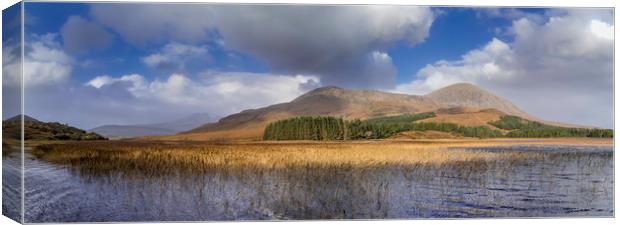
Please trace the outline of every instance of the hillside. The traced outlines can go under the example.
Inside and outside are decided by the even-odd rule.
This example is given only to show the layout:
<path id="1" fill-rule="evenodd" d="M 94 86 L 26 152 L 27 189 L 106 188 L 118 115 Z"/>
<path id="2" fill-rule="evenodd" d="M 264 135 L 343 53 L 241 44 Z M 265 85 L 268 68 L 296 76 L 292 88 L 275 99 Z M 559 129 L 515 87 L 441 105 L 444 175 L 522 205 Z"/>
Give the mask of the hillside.
<path id="1" fill-rule="evenodd" d="M 158 136 L 173 135 L 179 132 L 190 130 L 206 123 L 213 122 L 215 119 L 206 113 L 196 113 L 174 120 L 168 122 L 149 124 L 114 125 L 104 125 L 89 130 L 89 131 L 98 133 L 108 138 L 125 138 L 145 136 Z"/>
<path id="2" fill-rule="evenodd" d="M 466 83 L 459 83 L 442 88 L 425 95 L 425 97 L 431 99 L 441 105 L 441 108 L 445 108 L 466 107 L 472 109 L 487 109 L 489 108 L 497 110 L 506 114 L 513 115 L 525 118 L 534 118 L 519 109 L 509 101 L 492 93 L 482 89 L 474 85 Z"/>
<path id="3" fill-rule="evenodd" d="M 433 100 L 419 96 L 396 94 L 367 90 L 353 90 L 329 86 L 313 90 L 299 97 L 288 103 L 277 104 L 263 108 L 246 110 L 223 118 L 216 123 L 207 124 L 183 133 L 183 138 L 214 139 L 226 139 L 232 136 L 239 139 L 253 139 L 260 138 L 264 129 L 270 122 L 296 116 L 319 115 L 337 116 L 349 119 L 360 119 L 380 116 L 422 112 L 439 107 Z"/>
<path id="4" fill-rule="evenodd" d="M 389 93 L 371 90 L 357 90 L 340 88 L 331 86 L 319 88 L 302 95 L 290 102 L 273 105 L 257 109 L 251 109 L 227 116 L 214 123 L 207 124 L 177 135 L 163 138 L 167 139 L 196 139 L 209 140 L 232 139 L 254 140 L 260 139 L 266 126 L 272 122 L 288 118 L 302 116 L 332 116 L 342 118 L 346 120 L 363 119 L 386 116 L 408 114 L 416 114 L 426 112 L 436 112 L 437 116 L 423 122 L 446 122 L 469 126 L 484 126 L 493 129 L 488 123 L 497 120 L 504 115 L 513 115 L 530 120 L 552 125 L 568 127 L 573 125 L 544 121 L 536 118 L 523 111 L 507 100 L 474 85 L 461 83 L 442 88 L 425 95 L 412 95 Z"/>
<path id="5" fill-rule="evenodd" d="M 56 122 L 43 122 L 25 115 L 24 118 L 24 140 L 105 140 L 106 138 L 94 132 L 87 132 L 78 128 Z M 3 137 L 11 139 L 21 139 L 21 115 L 17 115 L 2 122 L 3 133 Z"/>
<path id="6" fill-rule="evenodd" d="M 490 122 L 499 120 L 501 116 L 508 115 L 501 111 L 494 109 L 489 108 L 485 109 L 481 109 L 461 107 L 456 107 L 454 108 L 440 109 L 436 111 L 436 116 L 434 117 L 418 121 L 421 122 L 451 123 L 467 126 L 483 126 L 488 127 L 494 129 L 498 129 L 488 123 Z"/>

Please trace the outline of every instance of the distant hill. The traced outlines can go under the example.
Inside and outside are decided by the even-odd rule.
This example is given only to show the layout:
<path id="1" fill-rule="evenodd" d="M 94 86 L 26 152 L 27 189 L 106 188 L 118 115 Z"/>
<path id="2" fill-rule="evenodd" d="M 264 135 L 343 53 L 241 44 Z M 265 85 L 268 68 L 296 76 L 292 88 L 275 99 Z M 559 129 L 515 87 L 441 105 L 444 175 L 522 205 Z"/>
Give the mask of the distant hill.
<path id="1" fill-rule="evenodd" d="M 17 115 L 3 121 L 11 122 L 20 121 L 21 121 L 21 116 L 23 115 L 19 114 L 21 115 Z M 40 121 L 36 119 L 26 115 L 24 115 L 24 121 L 36 122 L 40 122 Z"/>
<path id="2" fill-rule="evenodd" d="M 172 135 L 178 132 L 173 130 L 155 127 L 142 126 L 138 125 L 103 125 L 105 126 L 100 126 L 90 130 L 89 131 L 95 132 L 109 138 L 122 138 L 142 136 L 157 136 Z"/>
<path id="3" fill-rule="evenodd" d="M 389 93 L 371 90 L 360 90 L 348 89 L 331 86 L 319 88 L 302 95 L 290 102 L 273 105 L 257 109 L 251 109 L 227 116 L 214 123 L 209 123 L 174 136 L 167 137 L 164 139 L 193 139 L 208 140 L 231 139 L 257 140 L 261 138 L 265 127 L 272 122 L 288 118 L 302 116 L 331 116 L 343 118 L 347 120 L 358 119 L 365 119 L 386 116 L 435 112 L 437 116 L 424 121 L 427 122 L 448 122 L 463 125 L 485 126 L 496 130 L 487 123 L 497 120 L 504 115 L 511 115 L 546 124 L 565 127 L 579 127 L 581 126 L 545 121 L 541 120 L 521 110 L 509 101 L 490 92 L 471 84 L 461 83 L 441 88 L 424 96 Z"/>
<path id="4" fill-rule="evenodd" d="M 120 125 L 106 125 L 97 127 L 90 130 L 109 138 L 125 138 L 145 136 L 159 136 L 172 135 L 182 131 L 186 131 L 192 129 L 209 122 L 213 122 L 215 119 L 206 113 L 195 113 L 188 116 L 171 121 L 162 123 L 148 124 Z"/>
<path id="5" fill-rule="evenodd" d="M 31 117 L 24 115 L 24 140 L 105 140 L 106 138 L 94 132 L 87 132 L 78 128 L 56 122 L 43 122 Z M 11 139 L 21 139 L 21 114 L 2 121 L 3 137 Z"/>
<path id="6" fill-rule="evenodd" d="M 213 122 L 217 119 L 207 113 L 194 113 L 189 115 L 172 121 L 147 125 L 147 127 L 152 127 L 172 130 L 176 132 L 175 133 L 183 131 L 187 131 L 194 128 L 198 127 L 206 123 Z"/>

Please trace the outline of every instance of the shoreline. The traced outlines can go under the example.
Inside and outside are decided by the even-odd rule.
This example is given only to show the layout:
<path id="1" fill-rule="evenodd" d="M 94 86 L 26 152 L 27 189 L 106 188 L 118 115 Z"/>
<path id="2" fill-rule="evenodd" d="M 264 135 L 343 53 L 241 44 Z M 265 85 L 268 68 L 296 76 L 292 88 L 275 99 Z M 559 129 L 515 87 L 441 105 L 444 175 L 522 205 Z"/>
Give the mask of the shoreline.
<path id="1" fill-rule="evenodd" d="M 547 138 L 489 138 L 485 139 L 473 138 L 434 139 L 381 139 L 359 140 L 335 140 L 327 141 L 305 140 L 271 140 L 267 141 L 263 140 L 178 140 L 156 139 L 156 137 L 149 137 L 149 139 L 137 138 L 122 139 L 109 141 L 136 143 L 190 143 L 197 144 L 201 143 L 208 144 L 255 144 L 259 145 L 272 144 L 276 145 L 281 144 L 365 144 L 388 143 L 419 144 L 507 144 L 538 144 L 542 145 L 546 144 L 557 145 L 595 145 L 614 146 L 614 138 L 581 138 L 569 137 Z"/>
<path id="2" fill-rule="evenodd" d="M 194 145 L 198 144 L 211 145 L 255 145 L 259 146 L 268 145 L 275 145 L 318 144 L 332 144 L 355 145 L 378 144 L 400 144 L 423 145 L 434 145 L 443 146 L 452 145 L 456 147 L 460 146 L 481 145 L 479 146 L 510 145 L 531 145 L 586 146 L 615 146 L 614 138 L 579 138 L 569 137 L 567 138 L 491 138 L 487 139 L 469 138 L 441 139 L 382 139 L 360 140 L 346 140 L 326 141 L 304 140 L 281 140 L 275 141 L 271 140 L 267 141 L 259 140 L 177 140 L 137 139 L 133 138 L 112 140 L 65 141 L 51 140 L 26 140 L 24 143 L 26 147 L 35 147 L 41 145 L 51 144 L 92 143 L 117 143 L 150 144 L 190 144 Z M 9 147 L 16 143 L 8 143 Z"/>

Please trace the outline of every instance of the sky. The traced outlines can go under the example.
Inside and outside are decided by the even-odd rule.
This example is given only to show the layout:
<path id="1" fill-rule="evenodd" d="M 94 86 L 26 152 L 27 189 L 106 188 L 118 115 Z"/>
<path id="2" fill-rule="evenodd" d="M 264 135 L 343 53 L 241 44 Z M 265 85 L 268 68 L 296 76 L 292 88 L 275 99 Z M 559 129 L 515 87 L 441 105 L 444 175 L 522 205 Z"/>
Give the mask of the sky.
<path id="1" fill-rule="evenodd" d="M 58 3 L 26 2 L 25 6 L 24 113 L 44 121 L 58 121 L 86 129 L 107 124 L 132 124 L 168 121 L 198 112 L 220 117 L 251 108 L 257 108 L 288 101 L 312 89 L 326 85 L 420 95 L 458 82 L 470 82 L 510 100 L 520 108 L 542 119 L 613 128 L 613 9 L 599 8 L 466 8 L 368 5 L 350 6 L 291 5 L 150 4 L 110 3 Z M 5 35 L 3 39 L 3 85 L 5 98 L 18 99 L 15 89 L 20 79 L 18 53 L 18 36 Z M 10 10 L 4 10 L 3 33 L 14 33 L 15 16 L 10 20 Z M 3 112 L 4 120 L 17 113 Z"/>

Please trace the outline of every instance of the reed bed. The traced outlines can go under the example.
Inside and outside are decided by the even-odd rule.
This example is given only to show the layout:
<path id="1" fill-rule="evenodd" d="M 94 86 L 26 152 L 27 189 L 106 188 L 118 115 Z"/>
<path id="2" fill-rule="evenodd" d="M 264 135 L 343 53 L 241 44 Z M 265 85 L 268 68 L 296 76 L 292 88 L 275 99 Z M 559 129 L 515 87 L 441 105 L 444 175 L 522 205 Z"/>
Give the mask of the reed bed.
<path id="1" fill-rule="evenodd" d="M 366 168 L 372 167 L 417 165 L 438 166 L 449 164 L 470 164 L 474 165 L 501 160 L 522 161 L 546 155 L 539 152 L 505 152 L 471 151 L 466 148 L 511 145 L 516 143 L 509 141 L 440 141 L 400 142 L 396 141 L 338 142 L 262 142 L 238 143 L 171 142 L 106 141 L 93 141 L 89 142 L 70 142 L 54 144 L 44 144 L 34 148 L 32 155 L 53 163 L 70 165 L 91 171 L 139 171 L 152 175 L 174 173 L 181 171 L 192 173 L 202 173 L 215 170 L 231 170 L 243 168 L 260 169 L 258 168 L 280 169 L 296 167 L 343 167 Z M 527 144 L 555 143 L 551 141 L 532 141 Z"/>

